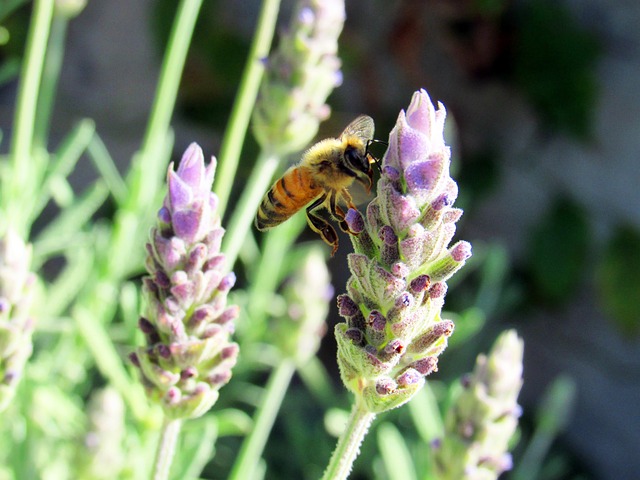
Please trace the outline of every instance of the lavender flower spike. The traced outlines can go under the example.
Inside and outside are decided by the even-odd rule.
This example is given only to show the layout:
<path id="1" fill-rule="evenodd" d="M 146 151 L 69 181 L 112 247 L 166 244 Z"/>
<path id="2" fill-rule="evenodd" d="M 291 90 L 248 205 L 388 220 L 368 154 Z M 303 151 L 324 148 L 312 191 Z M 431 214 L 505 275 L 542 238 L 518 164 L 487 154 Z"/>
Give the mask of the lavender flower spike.
<path id="1" fill-rule="evenodd" d="M 144 278 L 143 291 L 146 301 L 146 311 L 139 324 L 145 336 L 147 346 L 138 348 L 131 356 L 132 361 L 141 371 L 143 383 L 150 398 L 161 404 L 167 417 L 174 419 L 194 418 L 202 415 L 217 401 L 219 388 L 228 382 L 238 354 L 238 346 L 229 339 L 239 310 L 237 306 L 227 306 L 227 293 L 236 281 L 233 273 L 224 274 L 225 260 L 219 248 L 223 234 L 217 209 L 217 197 L 211 190 L 215 168 L 215 157 L 205 169 L 203 152 L 195 142 L 185 152 L 176 172 L 170 165 L 167 178 L 168 193 L 159 212 L 157 225 L 151 231 L 146 264 L 149 275 Z"/>
<path id="2" fill-rule="evenodd" d="M 478 479 L 495 480 L 505 471 L 510 469 L 513 464 L 508 450 L 509 442 L 517 427 L 521 409 L 516 402 L 522 385 L 523 359 L 523 343 L 514 330 L 503 332 L 496 341 L 489 355 L 478 355 L 475 369 L 463 382 L 463 389 L 447 413 L 445 424 L 445 437 L 438 442 L 434 458 L 435 472 L 440 480 L 457 479 Z"/>
<path id="3" fill-rule="evenodd" d="M 407 111 L 401 111 L 396 124 L 390 135 L 388 149 L 382 161 L 382 175 L 377 186 L 377 195 L 368 206 L 364 218 L 358 211 L 350 210 L 345 218 L 350 228 L 360 234 L 350 236 L 356 252 L 349 255 L 348 261 L 352 275 L 347 285 L 347 293 L 338 298 L 341 315 L 347 320 L 337 325 L 335 331 L 338 344 L 338 361 L 343 382 L 360 399 L 370 413 L 378 413 L 402 405 L 424 385 L 425 376 L 437 369 L 437 358 L 447 345 L 447 338 L 453 333 L 454 323 L 441 318 L 447 279 L 463 266 L 472 251 L 469 242 L 459 242 L 449 247 L 461 210 L 451 207 L 457 195 L 457 186 L 449 174 L 450 152 L 443 139 L 445 111 L 441 103 L 436 110 L 425 91 L 415 92 Z"/>
<path id="4" fill-rule="evenodd" d="M 12 230 L 8 230 L 0 240 L 0 411 L 4 410 L 9 404 L 15 393 L 16 387 L 21 377 L 25 364 L 32 352 L 32 334 L 34 327 L 34 321 L 29 315 L 32 299 L 33 288 L 36 280 L 35 274 L 29 271 L 31 259 L 31 247 L 23 242 L 19 235 Z"/>
<path id="5" fill-rule="evenodd" d="M 330 108 L 325 102 L 335 87 L 343 83 L 340 69 L 341 63 L 337 55 L 338 41 L 345 19 L 345 0 L 298 0 L 288 27 L 281 36 L 278 47 L 265 61 L 265 72 L 253 116 L 253 127 L 256 138 L 263 149 L 274 150 L 282 155 L 298 151 L 305 147 L 317 133 L 319 124 L 329 116 Z"/>

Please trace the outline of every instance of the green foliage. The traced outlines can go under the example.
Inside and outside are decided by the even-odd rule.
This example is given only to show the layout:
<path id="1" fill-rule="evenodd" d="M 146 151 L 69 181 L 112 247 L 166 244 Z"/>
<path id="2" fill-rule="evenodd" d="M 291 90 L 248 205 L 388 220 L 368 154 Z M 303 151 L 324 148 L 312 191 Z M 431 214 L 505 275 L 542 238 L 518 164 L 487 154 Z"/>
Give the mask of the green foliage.
<path id="1" fill-rule="evenodd" d="M 552 305 L 558 305 L 567 301 L 583 279 L 589 247 L 590 231 L 585 211 L 573 201 L 566 199 L 560 198 L 555 200 L 546 214 L 540 221 L 532 233 L 529 244 L 528 267 L 536 294 L 544 301 Z"/>
<path id="2" fill-rule="evenodd" d="M 597 269 L 597 282 L 604 309 L 612 318 L 620 331 L 624 335 L 631 335 L 637 337 L 640 332 L 640 231 L 628 224 L 617 228 L 610 239 Z"/>
<path id="3" fill-rule="evenodd" d="M 588 139 L 592 132 L 592 115 L 597 100 L 598 90 L 595 68 L 601 52 L 601 47 L 596 36 L 579 25 L 567 9 L 557 2 L 546 0 L 535 0 L 524 4 L 520 13 L 516 44 L 514 72 L 515 81 L 540 115 L 543 128 L 547 132 L 562 131 L 582 140 Z"/>

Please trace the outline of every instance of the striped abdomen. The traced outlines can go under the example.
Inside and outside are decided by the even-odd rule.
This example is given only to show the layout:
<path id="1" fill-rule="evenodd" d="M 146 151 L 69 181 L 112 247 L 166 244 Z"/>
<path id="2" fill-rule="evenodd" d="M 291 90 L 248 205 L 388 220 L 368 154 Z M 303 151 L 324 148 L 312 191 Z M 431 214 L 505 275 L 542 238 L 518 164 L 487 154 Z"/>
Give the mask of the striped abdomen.
<path id="1" fill-rule="evenodd" d="M 322 193 L 322 188 L 315 183 L 308 167 L 294 167 L 287 170 L 284 174 L 270 189 L 263 198 L 256 215 L 255 224 L 259 230 L 264 230 L 278 225 L 290 217 Z"/>

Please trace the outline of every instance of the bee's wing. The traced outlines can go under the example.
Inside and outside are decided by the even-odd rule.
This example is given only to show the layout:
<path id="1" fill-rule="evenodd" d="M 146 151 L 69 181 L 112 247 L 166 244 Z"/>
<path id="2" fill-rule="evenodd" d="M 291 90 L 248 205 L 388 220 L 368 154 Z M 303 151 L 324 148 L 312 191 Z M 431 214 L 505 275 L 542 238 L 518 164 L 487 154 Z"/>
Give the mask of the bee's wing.
<path id="1" fill-rule="evenodd" d="M 358 137 L 365 143 L 373 139 L 374 133 L 374 121 L 370 116 L 364 115 L 360 115 L 349 124 L 344 130 L 341 135 L 341 138 L 350 135 Z"/>

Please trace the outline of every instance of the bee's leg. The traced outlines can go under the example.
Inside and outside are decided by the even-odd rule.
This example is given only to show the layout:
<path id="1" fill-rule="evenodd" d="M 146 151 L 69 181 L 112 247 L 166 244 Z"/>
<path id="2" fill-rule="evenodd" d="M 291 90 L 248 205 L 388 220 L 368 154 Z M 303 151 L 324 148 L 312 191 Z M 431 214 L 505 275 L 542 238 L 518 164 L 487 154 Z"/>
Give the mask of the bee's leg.
<path id="1" fill-rule="evenodd" d="M 329 202 L 329 210 L 339 223 L 341 230 L 352 235 L 356 234 L 355 232 L 351 231 L 345 219 L 346 215 L 345 213 L 338 203 L 340 197 L 348 206 L 350 208 L 357 209 L 353 203 L 352 198 L 346 189 L 345 189 L 340 192 L 331 192 Z"/>
<path id="2" fill-rule="evenodd" d="M 334 255 L 338 248 L 338 237 L 334 228 L 324 219 L 312 211 L 324 204 L 328 194 L 324 194 L 306 208 L 307 220 L 311 229 L 320 235 L 323 240 L 332 247 L 331 255 Z"/>

